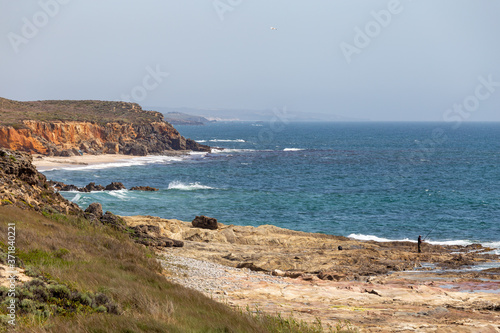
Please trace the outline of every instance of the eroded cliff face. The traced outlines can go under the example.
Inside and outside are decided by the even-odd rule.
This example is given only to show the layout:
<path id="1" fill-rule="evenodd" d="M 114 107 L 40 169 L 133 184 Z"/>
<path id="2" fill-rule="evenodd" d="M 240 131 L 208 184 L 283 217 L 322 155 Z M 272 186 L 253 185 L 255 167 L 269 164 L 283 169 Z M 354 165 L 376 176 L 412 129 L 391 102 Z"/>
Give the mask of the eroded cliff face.
<path id="1" fill-rule="evenodd" d="M 89 154 L 118 153 L 135 155 L 159 154 L 171 150 L 182 150 L 209 151 L 210 147 L 199 144 L 192 140 L 183 138 L 176 129 L 167 122 L 153 122 L 148 124 L 110 123 L 104 125 L 88 122 L 67 121 L 63 122 L 49 122 L 25 120 L 22 125 L 15 128 L 11 126 L 0 126 L 0 147 L 45 155 L 70 156 L 81 152 Z"/>
<path id="2" fill-rule="evenodd" d="M 44 175 L 38 172 L 32 162 L 32 155 L 22 152 L 4 149 L 0 149 L 0 206 L 5 205 L 15 205 L 21 208 L 52 213 L 56 212 L 60 213 L 76 215 L 83 215 L 83 211 L 75 204 L 65 199 L 48 184 Z"/>

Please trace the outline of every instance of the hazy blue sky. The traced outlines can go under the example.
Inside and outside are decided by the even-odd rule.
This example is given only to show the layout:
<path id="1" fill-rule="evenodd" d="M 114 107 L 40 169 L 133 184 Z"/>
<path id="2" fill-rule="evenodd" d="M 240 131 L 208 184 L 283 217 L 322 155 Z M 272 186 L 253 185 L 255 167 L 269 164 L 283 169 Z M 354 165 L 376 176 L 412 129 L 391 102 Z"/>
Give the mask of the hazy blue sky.
<path id="1" fill-rule="evenodd" d="M 60 0 L 22 1 L 0 0 L 0 96 L 17 100 L 72 99 L 131 100 L 143 105 L 172 107 L 266 109 L 286 107 L 294 111 L 330 113 L 348 117 L 366 118 L 374 120 L 491 120 L 500 121 L 500 2 L 496 0 L 392 0 L 388 1 L 302 0 Z"/>

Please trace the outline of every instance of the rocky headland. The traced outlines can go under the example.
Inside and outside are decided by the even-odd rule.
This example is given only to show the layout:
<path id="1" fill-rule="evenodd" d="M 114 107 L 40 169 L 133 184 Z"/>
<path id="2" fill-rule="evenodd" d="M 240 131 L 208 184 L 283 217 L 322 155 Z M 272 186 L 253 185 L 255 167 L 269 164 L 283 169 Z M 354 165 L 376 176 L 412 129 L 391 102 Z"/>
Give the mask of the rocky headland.
<path id="1" fill-rule="evenodd" d="M 343 237 L 293 231 L 268 225 L 256 227 L 215 224 L 206 217 L 197 217 L 192 223 L 149 216 L 123 217 L 128 226 L 136 228 L 142 225 L 152 225 L 159 236 L 183 241 L 185 246 L 158 252 L 165 257 L 163 264 L 170 279 L 176 282 L 201 291 L 219 300 L 236 306 L 273 313 L 290 314 L 311 322 L 320 319 L 323 324 L 335 327 L 339 320 L 347 320 L 364 332 L 500 332 L 500 276 L 499 265 L 499 256 L 478 244 L 467 246 L 441 246 L 424 243 L 423 253 L 417 253 L 416 243 L 359 241 Z"/>
<path id="2" fill-rule="evenodd" d="M 165 121 L 161 113 L 153 111 L 144 111 L 138 104 L 122 102 L 88 101 L 49 101 L 21 102 L 0 98 L 0 147 L 50 156 L 73 156 L 83 154 L 120 154 L 142 156 L 180 150 L 205 151 L 211 150 L 208 146 L 201 145 L 192 140 L 182 137 L 176 129 L 169 123 Z"/>

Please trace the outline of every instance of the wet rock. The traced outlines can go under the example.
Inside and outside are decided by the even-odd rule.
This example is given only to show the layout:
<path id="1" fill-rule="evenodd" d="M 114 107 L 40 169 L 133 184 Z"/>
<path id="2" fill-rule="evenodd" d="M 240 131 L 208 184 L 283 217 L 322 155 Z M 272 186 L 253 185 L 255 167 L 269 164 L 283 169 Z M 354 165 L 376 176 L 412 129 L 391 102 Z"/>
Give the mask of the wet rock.
<path id="1" fill-rule="evenodd" d="M 196 216 L 194 220 L 192 222 L 193 227 L 200 228 L 204 229 L 217 230 L 218 226 L 217 219 L 208 217 L 203 215 L 201 216 Z"/>
<path id="2" fill-rule="evenodd" d="M 67 185 L 66 185 L 61 188 L 60 191 L 77 191 L 81 190 L 76 186 L 71 184 Z"/>
<path id="3" fill-rule="evenodd" d="M 106 190 L 105 189 L 105 187 L 101 185 L 96 185 L 95 182 L 91 182 L 82 189 L 85 190 L 85 192 L 100 191 Z"/>
<path id="4" fill-rule="evenodd" d="M 112 182 L 112 183 L 106 186 L 105 189 L 106 190 L 110 191 L 126 189 L 126 187 L 120 182 Z"/>
<path id="5" fill-rule="evenodd" d="M 136 186 L 129 189 L 132 191 L 159 191 L 157 190 L 159 189 L 148 186 Z"/>
<path id="6" fill-rule="evenodd" d="M 101 219 L 103 216 L 103 211 L 102 206 L 100 203 L 94 202 L 89 205 L 87 209 L 85 209 L 85 213 L 93 214 L 95 216 L 99 219 Z"/>

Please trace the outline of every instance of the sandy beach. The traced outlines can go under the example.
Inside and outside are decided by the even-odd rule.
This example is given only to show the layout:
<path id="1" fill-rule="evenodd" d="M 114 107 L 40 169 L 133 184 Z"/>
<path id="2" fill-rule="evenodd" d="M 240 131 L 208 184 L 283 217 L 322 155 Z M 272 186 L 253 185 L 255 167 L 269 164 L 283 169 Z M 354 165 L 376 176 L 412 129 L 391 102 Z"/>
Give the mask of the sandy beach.
<path id="1" fill-rule="evenodd" d="M 33 163 L 39 171 L 43 171 L 48 170 L 55 168 L 66 168 L 83 166 L 90 165 L 94 165 L 112 163 L 120 162 L 140 157 L 136 156 L 119 154 L 108 154 L 94 155 L 84 154 L 86 155 L 66 157 L 52 156 L 51 157 L 40 155 L 33 155 Z"/>
<path id="2" fill-rule="evenodd" d="M 189 154 L 189 151 L 179 150 L 181 151 L 174 151 L 168 152 L 162 155 L 155 155 L 139 156 L 119 154 L 105 154 L 95 155 L 87 154 L 76 156 L 67 157 L 55 156 L 33 155 L 33 163 L 39 171 L 44 171 L 56 168 L 76 168 L 84 166 L 90 166 L 104 164 L 124 163 L 136 160 L 150 159 L 169 156 L 170 157 L 183 156 Z"/>

